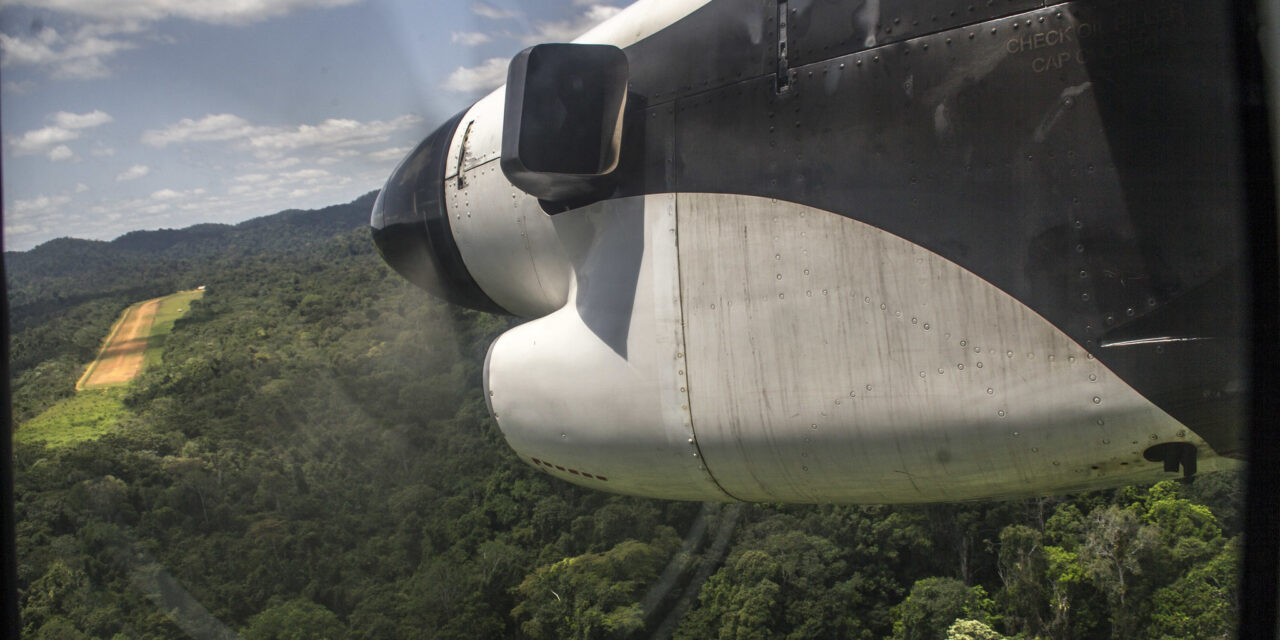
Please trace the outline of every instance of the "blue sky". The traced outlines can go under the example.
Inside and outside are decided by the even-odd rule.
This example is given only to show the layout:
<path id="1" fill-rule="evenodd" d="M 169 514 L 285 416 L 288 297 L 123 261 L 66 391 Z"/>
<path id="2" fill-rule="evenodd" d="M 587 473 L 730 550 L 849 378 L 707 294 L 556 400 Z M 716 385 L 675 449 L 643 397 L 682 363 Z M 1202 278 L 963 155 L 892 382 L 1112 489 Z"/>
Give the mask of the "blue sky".
<path id="1" fill-rule="evenodd" d="M 202 222 L 235 222 L 289 208 L 314 208 L 347 201 L 380 185 L 402 156 L 440 122 L 502 83 L 510 56 L 531 43 L 569 40 L 618 11 L 628 0 L 504 0 L 428 2 L 417 0 L 7 0 L 0 8 L 0 126 L 4 175 L 4 249 L 25 250 L 57 236 L 109 239 L 135 229 L 178 228 Z"/>

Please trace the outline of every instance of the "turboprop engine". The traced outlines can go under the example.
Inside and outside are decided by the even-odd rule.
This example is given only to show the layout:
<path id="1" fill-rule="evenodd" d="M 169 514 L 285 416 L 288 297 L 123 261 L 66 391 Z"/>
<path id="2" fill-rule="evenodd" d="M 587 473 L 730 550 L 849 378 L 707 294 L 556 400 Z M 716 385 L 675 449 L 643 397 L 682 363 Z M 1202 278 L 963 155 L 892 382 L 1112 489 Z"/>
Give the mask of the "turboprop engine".
<path id="1" fill-rule="evenodd" d="M 1235 115 L 1240 89 L 1223 41 L 1231 32 L 1221 9 L 1206 3 L 972 2 L 910 0 L 896 3 L 706 0 L 638 2 L 573 43 L 532 46 L 512 60 L 507 84 L 442 124 L 395 169 L 373 208 L 372 235 L 385 261 L 413 283 L 454 304 L 531 319 L 501 335 L 488 349 L 483 386 L 492 414 L 513 450 L 537 470 L 580 485 L 612 492 L 669 499 L 792 502 L 923 502 L 1046 494 L 1148 481 L 1236 465 L 1244 453 L 1246 273 L 1236 249 L 1243 239 L 1243 133 Z"/>

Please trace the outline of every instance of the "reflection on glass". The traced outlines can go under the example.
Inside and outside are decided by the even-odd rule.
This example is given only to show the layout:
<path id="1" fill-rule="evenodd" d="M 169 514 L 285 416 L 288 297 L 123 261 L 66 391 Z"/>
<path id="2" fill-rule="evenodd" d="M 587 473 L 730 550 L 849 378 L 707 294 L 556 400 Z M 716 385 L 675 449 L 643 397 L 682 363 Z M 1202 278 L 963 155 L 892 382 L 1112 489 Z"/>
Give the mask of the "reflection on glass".
<path id="1" fill-rule="evenodd" d="M 6 273 L 10 308 L 20 628 L 30 638 L 1233 638 L 1239 617 L 1248 336 L 1242 150 L 1252 143 L 1238 125 L 1227 16 L 1212 6 L 1016 2 L 976 10 L 965 3 L 646 2 L 632 11 L 568 1 L 472 3 L 200 8 L 3 6 L 0 17 L 5 63 Z M 594 37 L 626 50 L 631 73 L 614 193 L 584 208 L 548 206 L 509 185 L 500 168 L 501 101 L 483 102 L 523 46 L 567 39 L 610 17 Z M 553 370 L 499 364 L 515 339 L 569 324 L 578 333 Z M 512 404 L 496 377 L 514 371 L 528 394 Z M 1050 336 L 1055 348 L 1004 348 L 1030 334 Z M 1124 423 L 1164 428 L 1120 441 Z M 464 308 L 529 310 L 534 321 Z M 675 360 L 651 363 L 676 340 L 685 341 Z"/>

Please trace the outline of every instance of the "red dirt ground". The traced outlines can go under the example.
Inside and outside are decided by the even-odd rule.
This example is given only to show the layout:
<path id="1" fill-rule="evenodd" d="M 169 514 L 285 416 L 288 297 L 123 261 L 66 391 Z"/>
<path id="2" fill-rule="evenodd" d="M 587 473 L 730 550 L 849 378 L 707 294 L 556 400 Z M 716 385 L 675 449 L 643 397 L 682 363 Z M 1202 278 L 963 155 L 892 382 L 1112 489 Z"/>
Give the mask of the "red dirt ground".
<path id="1" fill-rule="evenodd" d="M 138 375 L 142 368 L 150 330 L 159 307 L 159 299 L 146 302 L 135 308 L 129 310 L 98 355 L 89 375 L 77 385 L 79 389 L 95 386 L 117 384 L 126 382 Z"/>

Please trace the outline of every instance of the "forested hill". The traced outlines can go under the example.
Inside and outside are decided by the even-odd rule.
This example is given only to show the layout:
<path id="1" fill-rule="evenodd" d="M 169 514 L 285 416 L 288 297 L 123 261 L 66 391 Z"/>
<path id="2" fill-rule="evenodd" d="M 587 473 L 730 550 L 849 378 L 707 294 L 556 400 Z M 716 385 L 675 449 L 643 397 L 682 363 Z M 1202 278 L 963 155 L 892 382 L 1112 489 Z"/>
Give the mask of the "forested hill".
<path id="1" fill-rule="evenodd" d="M 445 305 L 407 284 L 380 261 L 368 236 L 369 197 L 318 212 L 289 212 L 238 225 L 133 234 L 109 243 L 62 240 L 7 257 L 18 318 L 11 342 L 16 429 L 67 417 L 75 382 L 122 309 L 141 299 L 201 284 L 208 288 L 165 337 L 160 359 L 129 385 L 103 397 L 114 404 L 106 434 L 60 446 L 25 437 L 14 449 L 21 625 L 28 638 L 358 638 L 575 639 L 662 638 L 945 640 L 949 638 L 1178 639 L 1230 637 L 1237 616 L 1240 478 L 1227 474 L 1106 492 L 1003 502 L 900 506 L 718 506 L 627 498 L 586 490 L 549 477 L 515 458 L 486 409 L 479 384 L 485 348 L 514 321 Z"/>
<path id="2" fill-rule="evenodd" d="M 351 202 L 312 211 L 289 210 L 231 225 L 201 224 L 182 229 L 130 232 L 110 242 L 61 237 L 24 252 L 4 252 L 12 332 L 10 374 L 19 381 L 39 364 L 60 374 L 40 378 L 64 380 L 66 371 L 90 361 L 119 311 L 132 303 L 205 284 L 223 270 L 237 268 L 246 261 L 316 253 L 337 235 L 366 228 L 376 192 L 371 192 Z M 30 411 L 47 408 L 49 400 L 71 394 L 71 389 L 60 383 L 45 385 L 36 404 L 29 403 L 35 388 L 16 393 L 19 417 L 29 417 Z"/>
<path id="3" fill-rule="evenodd" d="M 55 239 L 25 252 L 4 252 L 11 320 L 18 329 L 41 321 L 49 312 L 65 307 L 65 303 L 100 297 L 105 293 L 124 292 L 145 296 L 147 287 L 173 289 L 185 277 L 199 275 L 202 267 L 239 258 L 270 253 L 311 251 L 337 234 L 367 225 L 376 190 L 349 203 L 312 211 L 289 210 L 232 225 L 200 224 L 185 228 L 130 232 L 109 242 L 69 238 Z"/>

